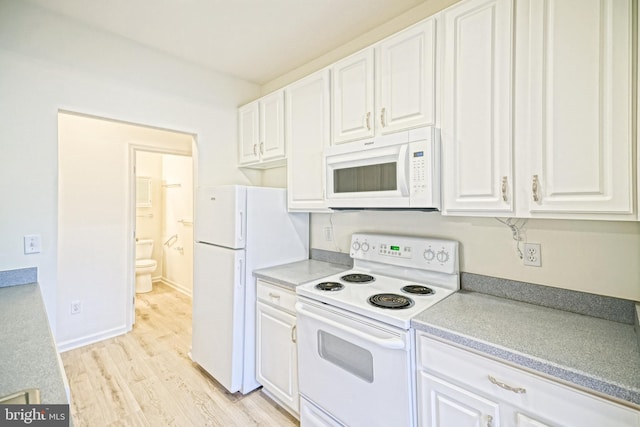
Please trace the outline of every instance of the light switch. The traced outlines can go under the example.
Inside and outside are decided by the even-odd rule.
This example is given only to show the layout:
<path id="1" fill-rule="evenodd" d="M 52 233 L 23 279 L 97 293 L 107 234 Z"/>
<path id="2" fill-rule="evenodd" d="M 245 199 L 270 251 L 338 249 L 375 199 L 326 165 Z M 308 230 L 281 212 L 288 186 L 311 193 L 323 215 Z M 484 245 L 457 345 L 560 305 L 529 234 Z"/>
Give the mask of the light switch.
<path id="1" fill-rule="evenodd" d="M 27 254 L 40 253 L 42 250 L 41 239 L 41 235 L 24 235 L 24 253 Z"/>

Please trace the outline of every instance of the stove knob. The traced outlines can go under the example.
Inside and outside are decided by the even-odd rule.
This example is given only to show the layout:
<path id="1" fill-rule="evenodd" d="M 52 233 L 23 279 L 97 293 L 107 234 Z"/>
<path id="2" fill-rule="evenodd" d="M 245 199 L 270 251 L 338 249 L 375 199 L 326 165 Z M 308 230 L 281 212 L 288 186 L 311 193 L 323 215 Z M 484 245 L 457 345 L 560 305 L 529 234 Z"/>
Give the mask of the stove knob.
<path id="1" fill-rule="evenodd" d="M 368 243 L 364 242 L 361 246 L 362 251 L 367 252 L 369 250 L 369 246 Z"/>
<path id="2" fill-rule="evenodd" d="M 356 241 L 352 244 L 352 248 L 356 251 L 358 251 L 361 247 L 360 243 Z"/>
<path id="3" fill-rule="evenodd" d="M 437 253 L 437 260 L 440 262 L 444 263 L 448 261 L 449 259 L 449 254 L 443 250 L 442 250 Z"/>
<path id="4" fill-rule="evenodd" d="M 430 249 L 426 249 L 423 255 L 426 260 L 428 261 L 432 261 L 435 257 L 436 255 L 434 251 Z"/>

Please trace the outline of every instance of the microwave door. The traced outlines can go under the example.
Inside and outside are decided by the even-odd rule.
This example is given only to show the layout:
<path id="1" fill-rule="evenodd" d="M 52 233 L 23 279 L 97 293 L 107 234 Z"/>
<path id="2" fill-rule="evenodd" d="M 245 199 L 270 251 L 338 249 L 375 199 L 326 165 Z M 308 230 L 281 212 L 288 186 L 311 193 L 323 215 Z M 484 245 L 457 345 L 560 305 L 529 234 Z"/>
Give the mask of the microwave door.
<path id="1" fill-rule="evenodd" d="M 369 207 L 408 207 L 409 190 L 408 147 L 406 143 L 396 145 L 340 154 L 327 157 L 327 183 L 329 206 L 334 207 L 350 207 L 354 208 Z"/>

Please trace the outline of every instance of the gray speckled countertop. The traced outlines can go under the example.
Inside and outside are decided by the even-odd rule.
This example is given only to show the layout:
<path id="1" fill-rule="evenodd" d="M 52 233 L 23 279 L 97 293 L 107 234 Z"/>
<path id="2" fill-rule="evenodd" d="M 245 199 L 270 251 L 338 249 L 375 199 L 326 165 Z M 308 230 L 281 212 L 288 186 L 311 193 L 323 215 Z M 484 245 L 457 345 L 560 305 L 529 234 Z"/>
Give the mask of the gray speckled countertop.
<path id="1" fill-rule="evenodd" d="M 299 285 L 305 283 L 348 270 L 348 266 L 310 259 L 287 264 L 253 271 L 253 275 L 258 278 L 267 280 L 285 287 L 294 288 Z"/>
<path id="2" fill-rule="evenodd" d="M 38 284 L 24 284 L 24 285 L 4 287 L 0 289 L 0 397 L 26 389 L 39 388 L 42 404 L 69 404 L 58 359 L 57 350 L 50 330 L 40 289 Z"/>
<path id="3" fill-rule="evenodd" d="M 640 406 L 640 353 L 633 325 L 616 322 L 479 293 L 462 290 L 416 316 L 411 322 L 414 328 L 475 351 L 597 393 Z"/>

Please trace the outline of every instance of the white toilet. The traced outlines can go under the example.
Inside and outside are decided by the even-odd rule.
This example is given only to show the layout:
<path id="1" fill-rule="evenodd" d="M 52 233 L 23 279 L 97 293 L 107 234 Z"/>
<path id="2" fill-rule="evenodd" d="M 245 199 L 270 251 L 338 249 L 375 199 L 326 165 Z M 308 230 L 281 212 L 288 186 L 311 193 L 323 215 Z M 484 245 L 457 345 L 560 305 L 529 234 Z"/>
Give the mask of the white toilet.
<path id="1" fill-rule="evenodd" d="M 152 291 L 152 280 L 151 275 L 155 270 L 157 266 L 157 262 L 152 259 L 153 240 L 149 239 L 140 239 L 136 241 L 136 267 L 135 271 L 136 279 L 136 293 L 144 293 Z"/>

